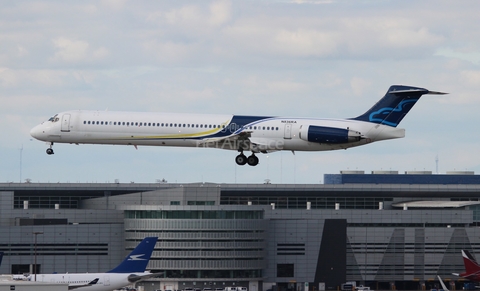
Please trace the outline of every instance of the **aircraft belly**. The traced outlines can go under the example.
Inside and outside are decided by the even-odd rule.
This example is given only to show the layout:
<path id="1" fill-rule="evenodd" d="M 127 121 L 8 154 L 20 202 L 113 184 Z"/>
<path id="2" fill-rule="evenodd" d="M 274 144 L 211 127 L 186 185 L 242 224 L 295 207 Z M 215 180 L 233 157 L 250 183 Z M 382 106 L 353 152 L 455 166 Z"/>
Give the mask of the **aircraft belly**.
<path id="1" fill-rule="evenodd" d="M 286 140 L 284 146 L 283 150 L 304 151 L 324 151 L 335 150 L 346 149 L 352 147 L 360 146 L 368 143 L 368 140 L 361 140 L 357 142 L 348 143 L 340 144 L 331 144 L 321 143 L 309 142 L 301 140 Z"/>
<path id="2" fill-rule="evenodd" d="M 158 136 L 148 135 L 137 136 L 133 135 L 125 134 L 120 135 L 115 133 L 90 133 L 79 133 L 66 135 L 65 133 L 58 139 L 53 141 L 65 143 L 97 144 L 129 145 L 150 146 L 169 146 L 192 147 L 196 146 L 196 140 L 192 139 L 165 139 Z"/>

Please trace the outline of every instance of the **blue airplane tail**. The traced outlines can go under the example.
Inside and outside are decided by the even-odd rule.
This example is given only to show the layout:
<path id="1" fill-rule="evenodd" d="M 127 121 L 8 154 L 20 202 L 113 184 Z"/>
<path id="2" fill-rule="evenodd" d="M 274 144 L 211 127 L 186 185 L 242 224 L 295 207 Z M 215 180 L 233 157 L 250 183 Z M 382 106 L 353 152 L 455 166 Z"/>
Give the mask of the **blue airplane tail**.
<path id="1" fill-rule="evenodd" d="M 422 88 L 399 85 L 392 85 L 387 92 L 385 96 L 381 99 L 369 110 L 363 114 L 353 119 L 356 120 L 364 121 L 396 127 L 415 104 L 423 94 L 431 94 L 442 95 L 446 93 L 432 91 Z"/>
<path id="2" fill-rule="evenodd" d="M 146 268 L 157 241 L 158 237 L 145 237 L 139 244 L 118 266 L 111 270 L 106 273 L 133 273 L 144 272 Z"/>

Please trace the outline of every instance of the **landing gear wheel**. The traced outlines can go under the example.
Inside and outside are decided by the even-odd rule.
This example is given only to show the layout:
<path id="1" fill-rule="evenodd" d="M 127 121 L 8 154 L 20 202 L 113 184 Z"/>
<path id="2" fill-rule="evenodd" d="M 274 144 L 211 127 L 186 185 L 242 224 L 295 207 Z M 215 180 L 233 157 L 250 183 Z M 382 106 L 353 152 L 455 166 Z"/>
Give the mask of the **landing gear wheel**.
<path id="1" fill-rule="evenodd" d="M 50 155 L 54 154 L 54 152 L 52 148 L 48 148 L 46 151 L 47 154 Z"/>
<path id="2" fill-rule="evenodd" d="M 236 156 L 235 161 L 238 165 L 245 165 L 247 162 L 247 158 L 243 153 Z"/>
<path id="3" fill-rule="evenodd" d="M 247 163 L 251 166 L 256 166 L 259 162 L 259 161 L 258 157 L 253 154 L 247 158 Z"/>

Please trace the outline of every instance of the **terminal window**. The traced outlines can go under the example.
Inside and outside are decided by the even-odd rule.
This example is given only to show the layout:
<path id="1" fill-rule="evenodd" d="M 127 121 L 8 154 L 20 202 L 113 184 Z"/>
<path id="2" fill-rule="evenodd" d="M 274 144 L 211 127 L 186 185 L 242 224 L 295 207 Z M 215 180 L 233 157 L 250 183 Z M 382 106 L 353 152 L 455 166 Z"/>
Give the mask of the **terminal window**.
<path id="1" fill-rule="evenodd" d="M 277 264 L 277 277 L 294 277 L 294 264 Z"/>

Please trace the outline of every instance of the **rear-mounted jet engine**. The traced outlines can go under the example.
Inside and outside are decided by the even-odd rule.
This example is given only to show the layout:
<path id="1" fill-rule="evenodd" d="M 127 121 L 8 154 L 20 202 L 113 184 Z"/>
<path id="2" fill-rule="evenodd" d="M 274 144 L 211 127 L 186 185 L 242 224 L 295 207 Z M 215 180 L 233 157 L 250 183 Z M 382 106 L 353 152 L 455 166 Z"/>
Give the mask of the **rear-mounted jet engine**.
<path id="1" fill-rule="evenodd" d="M 361 133 L 353 130 L 341 128 L 327 127 L 310 125 L 308 126 L 301 126 L 300 131 L 299 137 L 303 140 L 311 142 L 333 144 L 339 144 L 355 142 L 359 141 L 361 138 Z"/>

